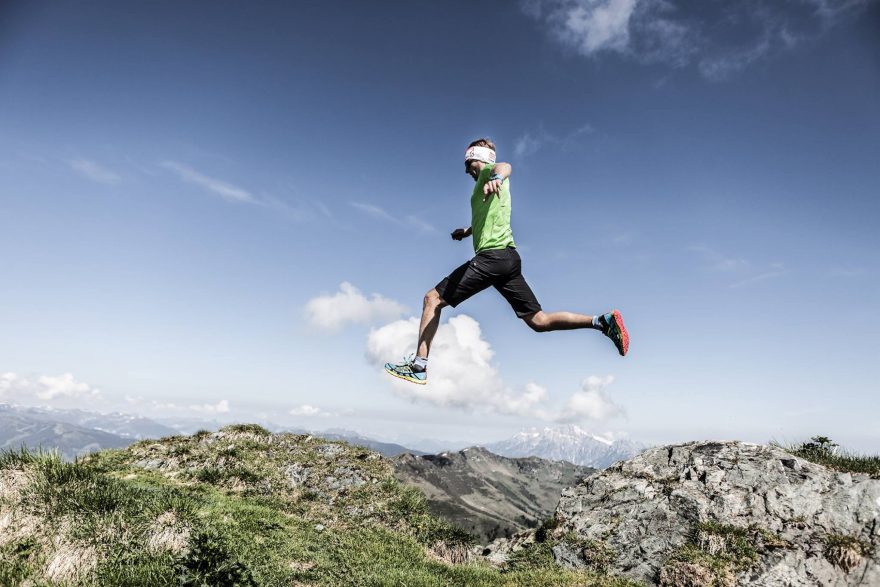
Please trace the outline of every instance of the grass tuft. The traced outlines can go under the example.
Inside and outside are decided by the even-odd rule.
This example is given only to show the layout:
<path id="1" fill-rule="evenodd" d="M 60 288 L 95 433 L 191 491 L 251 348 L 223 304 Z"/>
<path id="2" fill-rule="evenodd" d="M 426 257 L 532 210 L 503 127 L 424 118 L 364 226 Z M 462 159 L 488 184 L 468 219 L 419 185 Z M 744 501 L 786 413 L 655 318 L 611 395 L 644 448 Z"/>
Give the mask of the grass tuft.
<path id="1" fill-rule="evenodd" d="M 874 479 L 880 479 L 880 456 L 874 455 L 862 455 L 841 448 L 828 437 L 820 436 L 813 436 L 810 441 L 786 445 L 772 440 L 770 444 L 808 461 L 842 472 L 867 474 Z"/>

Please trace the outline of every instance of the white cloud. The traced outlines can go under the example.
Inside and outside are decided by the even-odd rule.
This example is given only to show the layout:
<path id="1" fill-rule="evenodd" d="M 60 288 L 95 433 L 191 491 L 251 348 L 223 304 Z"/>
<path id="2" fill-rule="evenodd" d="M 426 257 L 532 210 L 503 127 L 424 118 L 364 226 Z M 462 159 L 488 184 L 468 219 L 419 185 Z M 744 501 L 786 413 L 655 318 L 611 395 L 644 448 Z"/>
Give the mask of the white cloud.
<path id="1" fill-rule="evenodd" d="M 224 399 L 214 404 L 189 405 L 189 409 L 197 412 L 213 414 L 222 413 L 228 413 L 230 409 L 228 400 Z"/>
<path id="2" fill-rule="evenodd" d="M 59 376 L 41 376 L 38 380 L 39 388 L 36 394 L 39 399 L 47 400 L 51 400 L 57 397 L 82 398 L 93 397 L 100 394 L 100 390 L 93 388 L 86 383 L 76 381 L 71 373 L 66 373 Z"/>
<path id="3" fill-rule="evenodd" d="M 176 173 L 181 180 L 190 183 L 197 185 L 219 196 L 228 202 L 241 203 L 259 203 L 253 195 L 245 189 L 203 174 L 188 166 L 172 161 L 161 162 L 161 166 Z"/>
<path id="4" fill-rule="evenodd" d="M 525 14 L 544 23 L 550 33 L 560 44 L 585 56 L 594 58 L 607 53 L 615 53 L 643 63 L 664 63 L 675 68 L 695 64 L 705 77 L 716 80 L 723 79 L 764 57 L 788 50 L 820 36 L 848 15 L 856 14 L 867 6 L 869 0 L 802 0 L 795 2 L 779 2 L 775 0 L 756 0 L 752 2 L 686 4 L 680 0 L 523 0 L 520 5 Z"/>
<path id="5" fill-rule="evenodd" d="M 122 178 L 117 174 L 93 161 L 85 159 L 75 159 L 68 162 L 69 166 L 74 170 L 83 176 L 95 182 L 110 185 L 118 184 Z"/>
<path id="6" fill-rule="evenodd" d="M 356 323 L 367 324 L 395 319 L 407 311 L 406 307 L 399 303 L 375 293 L 368 299 L 354 285 L 344 281 L 340 286 L 340 291 L 334 294 L 315 297 L 307 302 L 305 310 L 306 318 L 311 325 L 325 332 L 336 332 L 349 323 Z"/>
<path id="7" fill-rule="evenodd" d="M 483 339 L 479 323 L 468 315 L 460 314 L 439 325 L 431 350 L 428 385 L 417 385 L 382 374 L 383 378 L 399 396 L 415 401 L 430 403 L 438 406 L 522 416 L 549 421 L 572 421 L 587 418 L 609 418 L 621 413 L 603 394 L 602 389 L 597 389 L 587 398 L 579 397 L 586 392 L 575 393 L 570 400 L 578 407 L 573 419 L 567 409 L 558 413 L 548 408 L 549 394 L 544 387 L 532 381 L 527 383 L 520 392 L 506 386 L 498 370 L 492 363 L 493 352 L 489 343 Z M 417 339 L 419 319 L 412 317 L 371 330 L 367 339 L 366 358 L 374 365 L 380 366 L 387 362 L 399 362 L 412 348 Z M 597 402 L 594 397 L 597 391 L 605 403 Z M 600 382 L 610 383 L 611 379 Z"/>
<path id="8" fill-rule="evenodd" d="M 699 254 L 703 258 L 707 268 L 714 271 L 731 272 L 748 268 L 751 264 L 745 259 L 721 254 L 716 250 L 704 244 L 689 246 L 689 251 Z"/>
<path id="9" fill-rule="evenodd" d="M 152 400 L 152 407 L 154 411 L 190 411 L 203 414 L 218 414 L 230 412 L 230 406 L 228 400 L 224 399 L 214 404 L 191 404 L 186 406 L 177 404 L 172 402 L 165 403 Z"/>
<path id="10" fill-rule="evenodd" d="M 681 64 L 692 50 L 691 30 L 687 24 L 673 19 L 676 9 L 673 3 L 665 0 L 532 0 L 522 5 L 525 13 L 546 23 L 549 31 L 559 43 L 589 57 L 611 52 L 626 55 L 647 62 L 662 61 L 674 64 Z"/>
<path id="11" fill-rule="evenodd" d="M 765 281 L 779 277 L 785 274 L 786 272 L 781 266 L 764 272 L 730 284 L 729 288 L 738 288 L 747 286 L 756 283 Z"/>
<path id="12" fill-rule="evenodd" d="M 414 228 L 421 233 L 435 233 L 439 231 L 434 226 L 422 219 L 412 214 L 408 214 L 402 219 L 391 214 L 382 208 L 373 204 L 351 201 L 348 203 L 353 207 L 363 212 L 373 218 L 404 226 L 410 228 Z"/>
<path id="13" fill-rule="evenodd" d="M 544 132 L 534 134 L 527 132 L 515 140 L 514 147 L 514 156 L 521 159 L 538 151 L 542 145 L 552 138 Z"/>
<path id="14" fill-rule="evenodd" d="M 785 275 L 787 271 L 783 262 L 774 262 L 763 268 L 759 265 L 755 265 L 747 260 L 739 257 L 730 257 L 722 254 L 710 247 L 702 244 L 688 247 L 688 250 L 699 254 L 706 263 L 706 269 L 716 272 L 720 275 L 727 275 L 731 278 L 739 278 L 729 284 L 729 288 L 739 288 Z"/>
<path id="15" fill-rule="evenodd" d="M 474 318 L 461 314 L 440 325 L 432 344 L 430 372 L 430 385 L 421 386 L 388 377 L 388 381 L 399 395 L 443 406 L 463 408 L 485 408 L 503 413 L 520 413 L 546 395 L 533 388 L 518 395 L 505 388 L 497 370 L 490 362 L 494 353 L 491 349 L 489 343 L 482 339 L 480 326 Z M 377 329 L 372 329 L 368 337 L 366 354 L 370 362 L 379 365 L 400 360 L 417 340 L 419 319 L 412 317 L 405 320 L 398 320 Z"/>
<path id="16" fill-rule="evenodd" d="M 289 414 L 296 416 L 315 417 L 331 417 L 336 415 L 318 407 L 308 404 L 303 404 L 290 410 L 289 409 Z"/>
<path id="17" fill-rule="evenodd" d="M 556 135 L 549 132 L 541 126 L 536 131 L 528 131 L 516 139 L 514 143 L 514 157 L 517 159 L 522 159 L 533 154 L 549 145 L 566 150 L 576 145 L 580 137 L 594 133 L 595 129 L 589 124 L 584 124 L 577 127 L 565 134 Z"/>
<path id="18" fill-rule="evenodd" d="M 406 218 L 408 225 L 416 228 L 420 231 L 424 233 L 434 233 L 438 232 L 434 226 L 427 222 L 413 215 L 407 215 Z"/>
<path id="19" fill-rule="evenodd" d="M 396 223 L 400 222 L 398 219 L 388 213 L 383 209 L 377 206 L 371 204 L 356 202 L 348 202 L 354 207 L 362 211 L 375 218 L 381 219 Z"/>
<path id="20" fill-rule="evenodd" d="M 557 32 L 563 42 L 574 46 L 581 52 L 586 55 L 602 50 L 624 51 L 629 45 L 629 23 L 638 0 L 587 0 L 568 4 L 567 9 L 558 11 L 552 19 L 558 27 Z"/>
<path id="21" fill-rule="evenodd" d="M 49 405 L 62 405 L 66 403 L 97 400 L 102 397 L 101 391 L 84 382 L 77 381 L 71 373 L 67 373 L 57 376 L 41 376 L 35 381 L 21 377 L 12 372 L 7 372 L 0 375 L 0 398 L 25 403 L 37 403 Z"/>
<path id="22" fill-rule="evenodd" d="M 581 383 L 582 390 L 573 394 L 569 399 L 565 409 L 556 420 L 560 422 L 573 422 L 585 419 L 603 421 L 624 414 L 623 409 L 610 400 L 604 390 L 615 380 L 613 376 L 609 375 L 604 377 L 590 376 Z"/>

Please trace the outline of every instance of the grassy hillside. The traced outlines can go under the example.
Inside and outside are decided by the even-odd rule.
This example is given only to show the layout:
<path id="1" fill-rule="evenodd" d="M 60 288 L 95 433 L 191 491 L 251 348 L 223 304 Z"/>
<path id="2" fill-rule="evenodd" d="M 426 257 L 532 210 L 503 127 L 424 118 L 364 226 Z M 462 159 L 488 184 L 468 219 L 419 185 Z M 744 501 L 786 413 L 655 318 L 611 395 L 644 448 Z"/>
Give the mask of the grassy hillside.
<path id="1" fill-rule="evenodd" d="M 256 425 L 229 426 L 217 432 L 139 442 L 125 449 L 104 451 L 69 464 L 56 455 L 17 451 L 0 454 L 0 585 L 151 585 L 577 585 L 624 586 L 632 583 L 591 573 L 563 571 L 552 561 L 546 541 L 524 550 L 499 570 L 472 553 L 470 536 L 428 514 L 422 494 L 395 481 L 389 461 L 364 448 L 307 436 L 287 434 L 272 435 Z"/>

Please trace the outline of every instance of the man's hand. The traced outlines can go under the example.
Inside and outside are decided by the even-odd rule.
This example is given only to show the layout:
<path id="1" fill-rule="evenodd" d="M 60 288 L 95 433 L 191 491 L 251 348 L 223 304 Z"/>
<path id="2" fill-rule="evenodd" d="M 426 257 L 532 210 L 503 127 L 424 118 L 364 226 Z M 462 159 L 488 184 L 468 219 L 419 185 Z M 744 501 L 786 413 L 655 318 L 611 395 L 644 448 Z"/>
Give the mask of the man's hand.
<path id="1" fill-rule="evenodd" d="M 493 194 L 500 196 L 501 186 L 504 180 L 493 180 L 487 181 L 484 185 L 483 189 L 484 193 L 483 202 L 486 202 L 491 196 Z"/>
<path id="2" fill-rule="evenodd" d="M 499 162 L 493 167 L 493 174 L 490 179 L 484 184 L 483 189 L 484 193 L 483 202 L 485 202 L 494 194 L 500 197 L 502 184 L 504 180 L 510 176 L 512 171 L 512 167 L 509 163 Z"/>
<path id="3" fill-rule="evenodd" d="M 460 241 L 464 238 L 469 236 L 472 234 L 471 227 L 464 229 L 460 228 L 454 230 L 451 234 L 452 239 L 455 240 Z"/>

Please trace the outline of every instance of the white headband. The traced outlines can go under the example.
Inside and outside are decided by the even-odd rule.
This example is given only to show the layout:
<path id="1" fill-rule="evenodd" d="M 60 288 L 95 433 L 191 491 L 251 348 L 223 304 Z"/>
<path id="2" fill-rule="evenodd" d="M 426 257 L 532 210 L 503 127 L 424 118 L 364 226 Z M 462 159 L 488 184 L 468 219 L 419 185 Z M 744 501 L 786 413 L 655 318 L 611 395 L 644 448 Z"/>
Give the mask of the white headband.
<path id="1" fill-rule="evenodd" d="M 494 151 L 488 147 L 478 146 L 472 146 L 467 149 L 465 153 L 465 161 L 472 160 L 476 160 L 493 165 L 496 161 L 496 155 Z"/>

